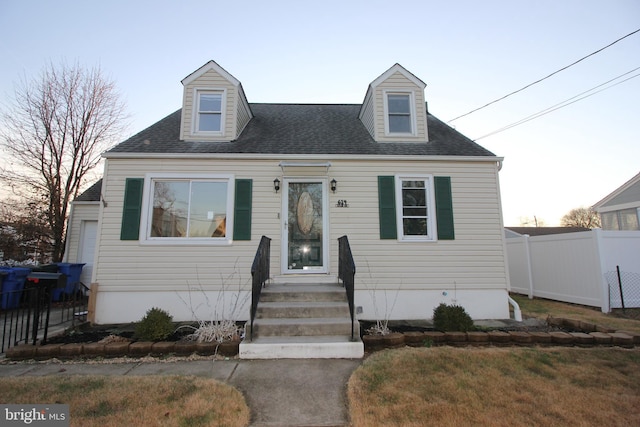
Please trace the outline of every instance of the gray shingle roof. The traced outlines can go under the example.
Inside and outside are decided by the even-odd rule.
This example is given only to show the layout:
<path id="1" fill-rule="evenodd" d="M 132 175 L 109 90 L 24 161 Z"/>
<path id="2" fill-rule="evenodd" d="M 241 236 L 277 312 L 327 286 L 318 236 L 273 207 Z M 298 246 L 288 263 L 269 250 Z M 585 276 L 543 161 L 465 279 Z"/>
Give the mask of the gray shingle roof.
<path id="1" fill-rule="evenodd" d="M 100 179 L 76 198 L 74 201 L 80 201 L 87 202 L 100 201 L 101 192 L 102 186 L 102 179 Z"/>
<path id="2" fill-rule="evenodd" d="M 429 143 L 376 143 L 358 118 L 360 104 L 268 104 L 258 103 L 249 105 L 254 115 L 237 140 L 230 142 L 187 142 L 179 140 L 181 109 L 175 112 L 111 149 L 108 153 L 147 153 L 151 154 L 192 153 L 296 154 L 322 154 L 335 155 L 344 154 L 367 155 L 426 155 L 461 156 L 495 156 L 493 154 L 430 114 L 428 120 Z"/>

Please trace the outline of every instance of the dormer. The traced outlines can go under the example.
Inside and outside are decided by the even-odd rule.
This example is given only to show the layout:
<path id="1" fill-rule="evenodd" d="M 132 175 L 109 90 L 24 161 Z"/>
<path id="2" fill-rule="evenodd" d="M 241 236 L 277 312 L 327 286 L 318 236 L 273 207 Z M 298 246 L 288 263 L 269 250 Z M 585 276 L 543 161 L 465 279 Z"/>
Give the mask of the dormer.
<path id="1" fill-rule="evenodd" d="M 180 138 L 185 141 L 225 142 L 232 141 L 236 139 L 253 116 L 240 82 L 215 62 L 209 61 L 181 81 L 184 86 Z"/>
<path id="2" fill-rule="evenodd" d="M 375 141 L 380 142 L 428 142 L 427 121 L 427 113 L 424 90 L 427 85 L 399 64 L 395 64 L 370 84 L 360 111 L 359 117 Z"/>

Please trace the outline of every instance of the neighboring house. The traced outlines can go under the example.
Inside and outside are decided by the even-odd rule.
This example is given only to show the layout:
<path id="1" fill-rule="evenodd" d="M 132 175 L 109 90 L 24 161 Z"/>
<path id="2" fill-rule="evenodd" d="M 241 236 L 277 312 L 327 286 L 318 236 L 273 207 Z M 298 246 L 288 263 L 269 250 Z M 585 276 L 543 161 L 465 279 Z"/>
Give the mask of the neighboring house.
<path id="1" fill-rule="evenodd" d="M 629 231 L 640 230 L 640 173 L 594 205 L 592 206 L 599 214 L 601 218 L 601 222 L 603 230 L 622 230 Z"/>
<path id="2" fill-rule="evenodd" d="M 99 324 L 137 321 L 154 305 L 168 310 L 176 320 L 210 319 L 221 300 L 228 316 L 248 320 L 248 304 L 238 311 L 231 309 L 238 295 L 243 304 L 250 298 L 250 268 L 262 235 L 271 238 L 270 283 L 337 283 L 338 237 L 348 236 L 356 266 L 355 301 L 361 319 L 429 319 L 440 302 L 462 304 L 473 318 L 509 318 L 508 284 L 498 174 L 503 160 L 428 113 L 424 94 L 425 84 L 397 63 L 369 85 L 362 104 L 279 104 L 249 103 L 240 82 L 212 60 L 184 79 L 183 108 L 106 152 L 93 276 L 96 305 L 93 320 Z M 75 205 L 73 227 L 78 227 L 80 205 Z"/>
<path id="3" fill-rule="evenodd" d="M 519 237 L 524 235 L 533 236 L 551 235 L 587 231 L 591 230 L 589 228 L 576 226 L 566 227 L 505 227 L 505 237 L 510 238 Z"/>

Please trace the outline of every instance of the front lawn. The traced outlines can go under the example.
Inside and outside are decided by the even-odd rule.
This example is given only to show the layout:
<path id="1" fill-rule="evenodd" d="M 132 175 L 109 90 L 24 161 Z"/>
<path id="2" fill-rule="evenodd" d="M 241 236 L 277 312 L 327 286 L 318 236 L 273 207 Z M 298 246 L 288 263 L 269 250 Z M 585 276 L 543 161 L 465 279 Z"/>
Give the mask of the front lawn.
<path id="1" fill-rule="evenodd" d="M 133 376 L 117 377 L 91 376 L 47 376 L 39 377 L 0 378 L 0 403 L 37 403 L 48 404 L 61 403 L 70 405 L 70 426 L 118 427 L 130 425 L 153 426 L 247 426 L 249 422 L 249 410 L 241 393 L 232 387 L 213 380 L 186 376 L 151 376 L 137 377 Z"/>
<path id="2" fill-rule="evenodd" d="M 525 348 L 466 348 L 438 347 L 434 348 L 407 348 L 383 351 L 372 355 L 353 374 L 348 385 L 348 396 L 352 426 L 526 426 L 579 426 L 594 425 L 623 426 L 640 425 L 640 349 L 539 347 Z"/>

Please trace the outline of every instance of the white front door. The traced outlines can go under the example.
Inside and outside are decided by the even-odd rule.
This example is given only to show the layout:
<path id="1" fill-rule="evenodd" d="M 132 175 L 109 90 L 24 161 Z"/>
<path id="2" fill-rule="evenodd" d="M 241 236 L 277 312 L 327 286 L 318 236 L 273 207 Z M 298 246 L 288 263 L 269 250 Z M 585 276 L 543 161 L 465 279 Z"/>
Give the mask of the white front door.
<path id="1" fill-rule="evenodd" d="M 328 247 L 327 243 L 328 235 L 328 215 L 327 180 L 322 178 L 285 178 L 283 188 L 283 222 L 282 273 L 328 273 Z"/>

